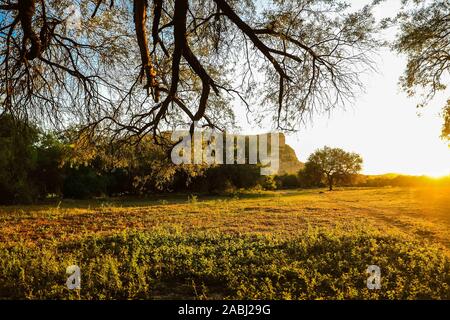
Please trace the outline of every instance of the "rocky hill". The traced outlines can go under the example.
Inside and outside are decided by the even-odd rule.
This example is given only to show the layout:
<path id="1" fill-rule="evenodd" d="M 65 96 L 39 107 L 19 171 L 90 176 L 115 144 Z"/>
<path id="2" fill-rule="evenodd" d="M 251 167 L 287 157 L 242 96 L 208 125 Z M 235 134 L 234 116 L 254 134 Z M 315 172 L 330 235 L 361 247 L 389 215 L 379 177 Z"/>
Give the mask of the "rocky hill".
<path id="1" fill-rule="evenodd" d="M 285 143 L 285 138 L 284 134 L 280 134 L 280 164 L 279 175 L 290 174 L 297 174 L 299 170 L 303 168 L 304 164 L 299 161 L 293 148 L 289 146 L 289 145 Z"/>
<path id="2" fill-rule="evenodd" d="M 279 135 L 279 154 L 280 164 L 279 168 L 278 175 L 293 174 L 297 174 L 299 170 L 303 168 L 304 164 L 299 161 L 293 148 L 287 144 L 286 144 L 285 140 L 285 136 L 282 132 Z M 270 149 L 271 141 L 269 137 L 268 140 L 269 149 Z M 246 138 L 248 144 L 248 134 Z"/>

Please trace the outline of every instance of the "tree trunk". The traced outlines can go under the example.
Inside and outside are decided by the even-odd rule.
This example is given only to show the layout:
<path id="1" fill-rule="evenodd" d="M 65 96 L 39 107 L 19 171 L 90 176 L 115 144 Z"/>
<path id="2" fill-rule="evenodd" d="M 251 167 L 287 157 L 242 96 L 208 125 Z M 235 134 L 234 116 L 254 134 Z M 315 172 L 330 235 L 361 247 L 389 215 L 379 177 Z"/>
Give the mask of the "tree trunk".
<path id="1" fill-rule="evenodd" d="M 332 177 L 328 177 L 329 189 L 329 191 L 332 191 L 333 189 L 333 179 Z"/>

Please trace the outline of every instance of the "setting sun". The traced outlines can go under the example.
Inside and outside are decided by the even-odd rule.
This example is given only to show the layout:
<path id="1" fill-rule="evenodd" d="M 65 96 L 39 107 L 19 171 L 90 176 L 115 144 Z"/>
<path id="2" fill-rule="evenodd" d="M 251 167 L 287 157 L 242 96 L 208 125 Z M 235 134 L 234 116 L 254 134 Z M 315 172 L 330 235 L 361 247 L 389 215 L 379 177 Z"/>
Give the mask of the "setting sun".
<path id="1" fill-rule="evenodd" d="M 450 152 L 449 143 L 440 138 L 440 132 L 442 125 L 441 107 L 446 103 L 446 94 L 439 94 L 433 102 L 425 109 L 419 109 L 415 107 L 418 100 L 410 98 L 398 90 L 397 82 L 402 73 L 402 67 L 406 62 L 401 57 L 397 57 L 387 51 L 383 51 L 380 61 L 378 73 L 368 78 L 368 85 L 365 93 L 361 93 L 350 109 L 333 111 L 331 115 L 326 115 L 313 119 L 311 124 L 299 132 L 288 137 L 287 141 L 294 146 L 300 159 L 304 160 L 314 150 L 324 145 L 343 146 L 347 149 L 360 153 L 365 158 L 363 172 L 367 174 L 380 174 L 392 172 L 413 175 L 446 176 L 450 174 Z"/>

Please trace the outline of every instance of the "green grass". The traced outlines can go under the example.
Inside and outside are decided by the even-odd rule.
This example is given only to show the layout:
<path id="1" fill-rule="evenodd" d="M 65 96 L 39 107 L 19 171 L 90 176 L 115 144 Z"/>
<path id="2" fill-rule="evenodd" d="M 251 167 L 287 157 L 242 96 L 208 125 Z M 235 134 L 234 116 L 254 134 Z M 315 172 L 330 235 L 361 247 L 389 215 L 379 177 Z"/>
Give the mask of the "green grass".
<path id="1" fill-rule="evenodd" d="M 322 193 L 317 190 L 309 190 L 247 194 L 231 197 L 199 197 L 194 201 L 186 195 L 156 199 L 138 199 L 123 201 L 116 199 L 74 202 L 36 206 L 0 208 L 0 298 L 39 299 L 159 299 L 164 298 L 219 299 L 450 299 L 450 262 L 449 255 L 450 209 L 449 189 L 348 189 Z M 81 291 L 70 291 L 65 287 L 66 267 L 73 264 L 81 267 Z M 367 265 L 379 265 L 382 273 L 382 290 L 367 290 Z"/>

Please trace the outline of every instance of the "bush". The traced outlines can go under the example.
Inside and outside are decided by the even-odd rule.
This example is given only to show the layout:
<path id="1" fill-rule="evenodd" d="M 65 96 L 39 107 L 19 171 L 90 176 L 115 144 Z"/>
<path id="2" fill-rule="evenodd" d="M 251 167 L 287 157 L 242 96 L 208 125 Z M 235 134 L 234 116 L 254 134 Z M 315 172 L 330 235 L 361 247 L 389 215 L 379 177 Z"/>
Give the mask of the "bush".
<path id="1" fill-rule="evenodd" d="M 274 177 L 272 176 L 265 176 L 262 181 L 261 183 L 261 187 L 265 190 L 276 190 L 277 188 L 277 184 Z"/>
<path id="2" fill-rule="evenodd" d="M 275 299 L 450 299 L 450 262 L 446 255 L 436 247 L 392 236 L 359 234 L 348 236 L 311 232 L 289 239 L 278 238 L 274 236 L 245 236 L 205 233 L 182 234 L 160 231 L 146 234 L 124 234 L 102 238 L 90 238 L 77 242 L 28 247 L 22 245 L 14 247 L 0 246 L 0 299 L 133 299 L 182 298 Z M 81 266 L 82 288 L 79 294 L 66 288 L 66 267 L 73 264 Z M 374 264 L 380 266 L 382 273 L 382 290 L 371 291 L 367 289 L 367 266 Z"/>
<path id="3" fill-rule="evenodd" d="M 206 169 L 205 173 L 195 178 L 193 184 L 189 186 L 190 190 L 196 190 L 202 192 L 207 192 L 215 194 L 226 192 L 232 192 L 237 189 L 250 189 L 255 187 L 261 180 L 260 170 L 258 166 L 254 165 L 218 165 Z M 180 191 L 186 191 L 185 189 Z"/>
<path id="4" fill-rule="evenodd" d="M 277 175 L 275 179 L 276 181 L 278 190 L 279 189 L 283 188 L 286 189 L 292 189 L 297 188 L 300 186 L 298 177 L 295 175 L 289 175 L 285 174 L 287 175 L 278 176 Z"/>
<path id="5" fill-rule="evenodd" d="M 83 166 L 78 168 L 70 168 L 66 169 L 66 176 L 64 180 L 63 193 L 66 198 L 80 199 L 84 199 L 89 198 L 96 196 L 102 196 L 106 194 L 107 188 L 107 178 L 103 176 L 99 175 L 90 167 Z"/>

